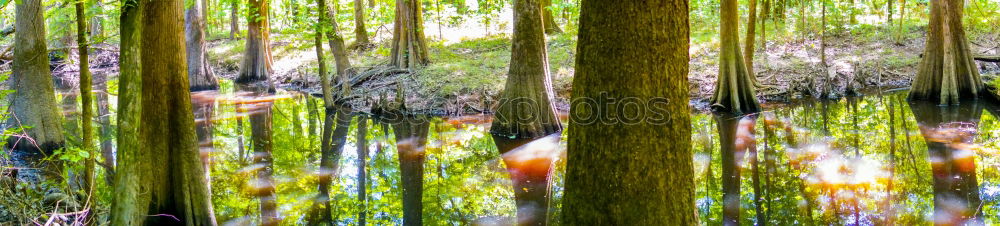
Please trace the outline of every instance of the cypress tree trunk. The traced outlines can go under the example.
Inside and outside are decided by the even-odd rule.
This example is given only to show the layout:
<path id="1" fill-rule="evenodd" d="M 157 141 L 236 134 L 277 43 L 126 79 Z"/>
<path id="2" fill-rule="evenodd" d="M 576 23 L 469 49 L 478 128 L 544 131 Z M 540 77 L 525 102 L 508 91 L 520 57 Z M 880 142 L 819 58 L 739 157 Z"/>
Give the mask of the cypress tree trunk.
<path id="1" fill-rule="evenodd" d="M 15 2 L 15 36 L 13 50 L 14 57 L 9 85 L 15 92 L 8 97 L 10 102 L 9 111 L 11 115 L 6 123 L 13 127 L 25 127 L 24 134 L 31 140 L 11 135 L 7 142 L 8 148 L 14 149 L 15 154 L 19 153 L 28 155 L 47 154 L 64 146 L 64 139 L 60 117 L 59 109 L 56 104 L 54 88 L 49 66 L 49 60 L 45 37 L 46 35 L 42 4 L 41 0 L 26 0 Z"/>
<path id="2" fill-rule="evenodd" d="M 542 17 L 544 22 L 545 34 L 552 34 L 561 33 L 562 31 L 554 19 L 552 10 L 548 8 L 552 6 L 552 0 L 542 0 Z"/>
<path id="3" fill-rule="evenodd" d="M 753 80 L 753 76 L 749 71 L 740 53 L 740 49 L 738 29 L 738 2 L 735 0 L 722 0 L 721 5 L 721 29 L 720 33 L 721 47 L 719 65 L 719 72 L 713 96 L 711 100 L 713 110 L 721 112 L 738 113 L 748 113 L 760 111 L 760 106 L 756 99 L 756 93 Z"/>
<path id="4" fill-rule="evenodd" d="M 690 143 L 690 116 L 684 112 L 689 112 L 687 75 L 689 56 L 688 1 L 677 0 L 624 1 L 618 2 L 591 0 L 583 0 L 581 7 L 580 30 L 572 98 L 576 101 L 603 99 L 600 97 L 633 98 L 650 103 L 645 115 L 652 116 L 637 123 L 623 123 L 627 116 L 615 114 L 616 110 L 610 105 L 574 105 L 571 110 L 565 192 L 563 203 L 563 223 L 567 225 L 657 225 L 667 223 L 679 225 L 696 225 L 694 197 L 694 176 Z M 609 124 L 584 121 L 585 117 L 618 119 L 623 122 Z"/>
<path id="5" fill-rule="evenodd" d="M 269 0 L 249 0 L 249 5 L 247 21 L 248 26 L 244 57 L 239 74 L 235 82 L 241 84 L 247 84 L 256 82 L 267 81 L 272 71 L 270 46 L 269 37 Z"/>
<path id="6" fill-rule="evenodd" d="M 89 196 L 93 193 L 95 173 L 96 157 L 93 140 L 93 111 L 94 103 L 92 93 L 93 86 L 92 77 L 89 68 L 89 51 L 87 39 L 88 28 L 87 23 L 85 0 L 75 2 L 75 7 L 77 31 L 77 42 L 79 46 L 79 88 L 82 108 L 80 117 L 82 136 L 82 150 L 90 153 L 85 164 L 85 175 L 83 187 Z"/>
<path id="7" fill-rule="evenodd" d="M 756 116 L 739 116 L 727 114 L 720 114 L 715 116 L 719 134 L 722 166 L 723 204 L 723 225 L 739 225 L 742 218 L 740 216 L 741 194 L 740 190 L 741 186 L 741 164 L 746 156 L 747 152 L 755 152 L 756 148 L 756 143 L 754 135 L 754 125 L 756 120 Z"/>
<path id="8" fill-rule="evenodd" d="M 142 4 L 141 60 L 142 87 L 141 91 L 142 101 L 138 145 L 142 147 L 141 153 L 123 154 L 120 175 L 131 175 L 129 179 L 116 181 L 116 186 L 133 188 L 118 188 L 125 191 L 116 194 L 116 209 L 119 213 L 113 213 L 112 225 L 177 224 L 177 219 L 185 225 L 216 225 L 210 195 L 200 159 L 186 72 L 186 54 L 175 51 L 184 48 L 183 25 L 183 2 L 179 0 L 163 0 L 159 1 L 147 1 Z"/>
<path id="9" fill-rule="evenodd" d="M 931 0 L 930 21 L 925 48 L 922 61 L 918 66 L 918 71 L 909 96 L 910 100 L 924 100 L 937 101 L 941 104 L 957 104 L 962 98 L 975 98 L 979 96 L 984 87 L 977 68 L 972 58 L 971 51 L 962 26 L 962 11 L 964 4 L 962 0 Z"/>
<path id="10" fill-rule="evenodd" d="M 368 33 L 367 34 L 365 23 L 365 13 L 364 0 L 354 0 L 354 8 L 355 30 L 355 41 L 354 46 L 357 48 L 366 48 L 370 45 Z"/>
<path id="11" fill-rule="evenodd" d="M 756 74 L 754 72 L 754 60 L 753 62 L 755 51 L 755 42 L 757 15 L 757 0 L 749 0 L 749 10 L 747 23 L 747 27 L 744 45 L 743 59 L 746 65 L 747 72 L 752 79 L 754 79 Z"/>
<path id="12" fill-rule="evenodd" d="M 145 163 L 153 157 L 150 153 L 140 150 L 139 127 L 141 111 L 141 92 L 142 87 L 140 50 L 141 13 L 140 0 L 125 0 L 122 4 L 120 19 L 120 55 L 119 90 L 117 120 L 118 129 L 117 138 L 117 150 L 116 169 L 110 221 L 111 225 L 137 225 L 142 224 L 145 218 L 146 211 L 135 207 L 141 204 L 146 204 L 150 203 L 150 196 L 140 195 L 140 186 L 134 186 L 144 182 L 142 177 L 134 172 L 148 172 L 151 165 Z"/>
<path id="13" fill-rule="evenodd" d="M 192 0 L 190 5 L 186 12 L 185 25 L 186 48 L 187 54 L 188 74 L 191 91 L 214 90 L 218 90 L 218 84 L 206 56 L 207 47 L 205 37 L 205 19 L 204 1 L 200 0 Z"/>
<path id="14" fill-rule="evenodd" d="M 398 0 L 396 3 L 394 28 L 391 58 L 391 65 L 399 68 L 410 69 L 426 65 L 430 62 L 427 48 L 426 39 L 423 32 L 423 23 L 421 5 L 419 0 Z"/>
<path id="15" fill-rule="evenodd" d="M 983 104 L 974 102 L 967 102 L 959 105 L 943 106 L 937 106 L 933 103 L 921 102 L 911 102 L 910 106 L 920 126 L 921 133 L 925 138 L 929 156 L 932 161 L 935 223 L 941 225 L 983 225 L 982 201 L 980 197 L 976 170 L 975 153 L 967 148 L 974 143 L 981 115 L 984 108 Z"/>
<path id="16" fill-rule="evenodd" d="M 367 158 L 369 154 L 367 137 L 368 133 L 368 119 L 363 116 L 358 118 L 357 132 L 356 134 L 358 162 L 357 165 L 357 175 L 358 181 L 357 183 L 358 189 L 357 193 L 358 197 L 358 207 L 359 211 L 357 217 L 357 225 L 362 226 L 366 226 L 367 210 L 367 183 L 368 177 L 366 169 L 367 162 Z"/>
<path id="17" fill-rule="evenodd" d="M 533 140 L 552 134 L 558 134 L 562 129 L 552 103 L 553 95 L 546 50 L 542 16 L 543 8 L 538 0 L 516 0 L 514 4 L 514 27 L 511 62 L 505 87 L 500 96 L 500 101 L 490 132 L 501 154 L 505 154 Z M 515 195 L 518 207 L 518 222 L 522 225 L 546 225 L 549 202 L 549 183 L 553 163 L 555 159 L 548 156 L 530 160 L 531 164 L 514 163 L 523 160 L 519 153 L 513 159 L 505 158 L 509 172 L 513 180 Z"/>

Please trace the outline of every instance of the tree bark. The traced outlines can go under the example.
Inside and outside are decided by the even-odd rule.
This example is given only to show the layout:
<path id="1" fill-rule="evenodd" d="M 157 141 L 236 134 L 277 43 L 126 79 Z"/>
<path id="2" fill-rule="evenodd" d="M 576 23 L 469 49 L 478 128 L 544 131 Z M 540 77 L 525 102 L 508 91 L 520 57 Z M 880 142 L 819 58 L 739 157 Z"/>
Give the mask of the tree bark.
<path id="1" fill-rule="evenodd" d="M 412 69 L 429 64 L 429 58 L 426 40 L 424 33 L 421 5 L 419 0 L 398 0 L 396 3 L 393 39 L 390 64 L 396 67 L 404 69 Z"/>
<path id="2" fill-rule="evenodd" d="M 369 37 L 366 29 L 365 22 L 365 13 L 364 0 L 354 0 L 354 8 L 355 30 L 355 42 L 353 46 L 357 48 L 367 48 L 370 44 Z"/>
<path id="3" fill-rule="evenodd" d="M 546 34 L 552 34 L 561 33 L 562 31 L 559 26 L 554 19 L 552 11 L 549 7 L 553 6 L 552 5 L 552 0 L 542 0 L 541 4 L 542 10 L 542 16 L 544 23 L 544 29 Z"/>
<path id="4" fill-rule="evenodd" d="M 82 135 L 82 142 L 81 149 L 89 154 L 85 164 L 85 175 L 83 187 L 89 196 L 93 194 L 93 190 L 95 186 L 95 170 L 97 153 L 95 152 L 93 140 L 93 119 L 94 109 L 92 76 L 89 70 L 89 44 L 87 40 L 88 32 L 86 9 L 86 0 L 75 1 L 75 6 L 78 50 L 79 54 L 79 89 L 82 109 L 80 119 Z"/>
<path id="5" fill-rule="evenodd" d="M 721 112 L 737 113 L 749 113 L 760 111 L 760 106 L 756 99 L 756 94 L 753 75 L 749 72 L 739 48 L 738 17 L 738 2 L 735 0 L 722 0 L 721 5 L 721 30 L 720 34 L 721 46 L 719 65 L 719 72 L 713 96 L 711 100 L 713 110 Z"/>
<path id="6" fill-rule="evenodd" d="M 921 100 L 938 101 L 941 105 L 957 104 L 960 99 L 977 98 L 985 88 L 972 56 L 962 23 L 962 11 L 965 3 L 961 0 L 935 0 L 931 2 L 930 19 L 923 59 L 918 66 L 918 71 L 909 96 L 910 100 Z"/>
<path id="7" fill-rule="evenodd" d="M 536 139 L 561 132 L 562 127 L 557 117 L 552 103 L 553 95 L 546 50 L 544 29 L 542 17 L 544 10 L 538 0 L 516 0 L 514 4 L 514 30 L 512 39 L 511 62 L 505 87 L 500 96 L 499 104 L 490 132 L 502 155 Z M 531 164 L 514 163 L 522 160 L 519 153 L 516 161 L 504 157 L 514 185 L 515 197 L 518 208 L 518 225 L 547 225 L 546 213 L 548 212 L 550 190 L 548 185 L 551 178 L 552 165 L 555 159 L 548 156 L 530 160 Z"/>
<path id="8" fill-rule="evenodd" d="M 746 65 L 747 72 L 753 80 L 755 76 L 754 70 L 754 66 L 755 42 L 757 15 L 757 0 L 749 0 L 749 9 L 745 39 L 744 44 L 743 59 Z"/>
<path id="9" fill-rule="evenodd" d="M 231 0 L 232 4 L 231 3 L 230 20 L 230 34 L 229 32 L 230 39 L 235 39 L 240 32 L 239 27 L 239 12 L 238 14 L 239 8 L 239 1 L 233 0 Z"/>
<path id="10" fill-rule="evenodd" d="M 616 114 L 613 106 L 597 104 L 590 106 L 579 104 L 572 106 L 569 134 L 567 168 L 563 204 L 562 223 L 568 225 L 657 225 L 666 222 L 678 225 L 696 225 L 694 197 L 694 174 L 690 144 L 690 119 L 688 114 L 670 114 L 666 112 L 689 112 L 687 75 L 689 58 L 688 1 L 677 0 L 624 1 L 618 2 L 591 0 L 583 0 L 581 6 L 580 29 L 572 100 L 582 101 L 604 99 L 608 97 L 634 99 L 648 103 L 645 116 L 653 116 L 635 123 L 623 123 L 630 117 Z M 615 119 L 621 123 L 593 123 L 586 121 L 586 117 Z"/>
<path id="11" fill-rule="evenodd" d="M 327 8 L 322 9 L 327 11 L 326 26 L 330 26 L 330 29 L 325 29 L 328 43 L 334 57 L 337 75 L 337 82 L 342 82 L 349 76 L 352 66 L 349 60 L 343 38 L 339 33 L 339 26 L 335 20 L 336 16 L 336 10 L 331 10 Z M 333 7 L 336 9 L 338 2 L 331 2 L 334 4 L 327 7 Z M 325 6 L 325 0 L 317 0 L 322 2 Z"/>
<path id="12" fill-rule="evenodd" d="M 9 117 L 7 124 L 16 128 L 23 126 L 26 137 L 14 136 L 9 137 L 7 143 L 8 148 L 14 149 L 16 153 L 31 155 L 48 154 L 64 146 L 64 139 L 59 110 L 56 104 L 54 87 L 49 66 L 49 60 L 45 37 L 46 35 L 43 13 L 44 9 L 40 0 L 26 0 L 15 2 L 15 37 L 13 51 L 14 57 L 9 85 L 15 92 L 10 95 Z"/>
<path id="13" fill-rule="evenodd" d="M 116 181 L 116 186 L 133 188 L 118 188 L 124 192 L 116 194 L 116 209 L 121 211 L 113 218 L 112 225 L 173 224 L 182 223 L 188 225 L 216 225 L 208 188 L 200 158 L 186 72 L 186 53 L 176 51 L 184 48 L 183 21 L 183 2 L 179 0 L 144 1 L 140 7 L 142 12 L 141 53 L 141 96 L 150 98 L 142 98 L 138 145 L 142 147 L 141 153 L 124 154 L 121 163 L 122 169 L 119 175 L 131 175 L 129 180 Z"/>
<path id="14" fill-rule="evenodd" d="M 146 211 L 134 207 L 150 202 L 150 196 L 141 195 L 140 187 L 135 185 L 143 183 L 146 178 L 134 172 L 149 172 L 151 165 L 144 162 L 152 159 L 152 155 L 140 149 L 140 143 L 139 128 L 141 112 L 141 93 L 142 85 L 141 68 L 140 37 L 142 12 L 140 6 L 142 0 L 125 0 L 122 5 L 120 19 L 120 56 L 119 89 L 117 120 L 118 131 L 117 136 L 117 149 L 116 170 L 110 220 L 111 225 L 141 225 L 145 219 Z"/>
<path id="15" fill-rule="evenodd" d="M 192 0 L 190 5 L 186 12 L 185 25 L 185 31 L 188 71 L 190 86 L 191 91 L 214 90 L 218 90 L 218 83 L 211 68 L 206 55 L 207 47 L 205 38 L 206 34 L 205 17 L 202 16 L 205 14 L 204 4 L 204 0 Z"/>
<path id="16" fill-rule="evenodd" d="M 269 0 L 249 0 L 249 5 L 247 21 L 248 26 L 244 57 L 239 75 L 235 82 L 241 84 L 246 84 L 258 82 L 268 81 L 272 68 L 272 59 L 270 50 L 269 33 Z"/>

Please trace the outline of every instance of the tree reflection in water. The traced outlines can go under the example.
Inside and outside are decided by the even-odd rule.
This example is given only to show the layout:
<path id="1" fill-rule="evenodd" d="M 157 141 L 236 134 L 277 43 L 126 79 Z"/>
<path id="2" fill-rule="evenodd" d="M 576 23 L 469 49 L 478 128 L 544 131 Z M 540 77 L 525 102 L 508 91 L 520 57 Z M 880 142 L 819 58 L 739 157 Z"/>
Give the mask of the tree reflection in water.
<path id="1" fill-rule="evenodd" d="M 903 101 L 904 93 L 881 96 L 779 107 L 752 117 L 724 117 L 702 114 L 693 115 L 698 214 L 704 224 L 783 225 L 859 224 L 863 225 L 1000 224 L 1000 170 L 1000 122 L 997 118 L 998 107 L 983 102 L 950 107 L 926 106 Z M 557 160 L 551 169 L 535 168 L 531 158 L 560 159 L 565 144 L 555 137 L 545 144 L 528 148 L 560 151 L 501 155 L 488 132 L 488 117 L 426 118 L 425 123 L 401 124 L 373 118 L 367 126 L 357 125 L 361 120 L 351 120 L 342 158 L 330 185 L 331 216 L 338 224 L 359 225 L 362 215 L 370 225 L 401 225 L 409 215 L 425 225 L 513 224 L 518 208 L 509 169 L 551 170 L 549 223 L 558 226 L 565 162 Z M 215 151 L 211 153 L 213 203 L 220 223 L 261 223 L 261 202 L 270 202 L 253 188 L 269 186 L 276 216 L 284 224 L 305 224 L 317 189 L 321 136 L 305 136 L 302 130 L 310 125 L 318 131 L 323 109 L 307 110 L 310 98 L 288 98 L 293 94 L 280 90 L 276 93 L 250 97 L 243 94 L 221 93 L 211 121 Z M 254 115 L 260 102 L 271 102 L 271 159 L 260 158 L 249 165 L 240 158 L 239 137 L 246 136 L 255 144 L 253 119 L 239 127 L 238 118 Z M 270 168 L 270 185 L 260 187 L 258 170 Z M 360 140 L 366 140 L 371 152 L 355 152 Z M 367 133 L 359 133 L 358 127 L 367 128 Z M 358 164 L 366 164 L 363 172 Z"/>

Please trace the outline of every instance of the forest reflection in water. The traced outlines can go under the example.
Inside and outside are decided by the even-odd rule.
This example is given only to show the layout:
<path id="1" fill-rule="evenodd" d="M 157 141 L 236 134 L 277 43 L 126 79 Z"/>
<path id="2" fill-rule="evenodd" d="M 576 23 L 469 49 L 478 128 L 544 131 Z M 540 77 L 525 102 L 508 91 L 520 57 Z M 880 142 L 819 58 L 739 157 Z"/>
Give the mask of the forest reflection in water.
<path id="1" fill-rule="evenodd" d="M 1000 107 L 983 101 L 945 107 L 905 102 L 905 92 L 886 95 L 849 98 L 838 101 L 819 101 L 776 107 L 762 113 L 745 116 L 694 114 L 692 124 L 698 214 L 703 224 L 822 224 L 1000 224 L 1000 152 Z M 197 92 L 192 94 L 205 166 L 209 169 L 214 209 L 219 221 L 237 224 L 305 224 L 316 201 L 329 201 L 331 217 L 341 224 L 399 225 L 406 216 L 418 215 L 425 225 L 511 224 L 515 221 L 517 208 L 508 165 L 526 172 L 542 168 L 532 162 L 546 162 L 558 158 L 553 168 L 549 223 L 559 225 L 565 163 L 565 139 L 546 137 L 501 156 L 488 132 L 490 116 L 428 117 L 425 147 L 415 149 L 410 139 L 398 144 L 391 124 L 357 113 L 350 122 L 341 154 L 334 169 L 319 170 L 321 132 L 325 115 L 322 100 L 286 91 L 244 91 L 236 92 Z M 330 178 L 330 198 L 318 200 L 317 185 L 325 178 Z M 417 150 L 422 158 L 407 158 Z M 400 169 L 401 158 L 408 166 Z"/>

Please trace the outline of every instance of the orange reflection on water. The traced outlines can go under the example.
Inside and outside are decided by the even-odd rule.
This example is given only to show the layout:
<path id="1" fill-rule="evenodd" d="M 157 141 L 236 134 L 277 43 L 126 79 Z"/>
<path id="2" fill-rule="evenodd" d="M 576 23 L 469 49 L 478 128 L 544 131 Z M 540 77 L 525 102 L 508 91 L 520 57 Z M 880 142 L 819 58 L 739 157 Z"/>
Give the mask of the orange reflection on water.
<path id="1" fill-rule="evenodd" d="M 556 133 L 530 142 L 503 154 L 502 157 L 513 177 L 517 177 L 521 178 L 528 177 L 546 177 L 551 169 L 552 164 L 563 155 L 563 149 L 559 144 L 560 134 Z"/>

